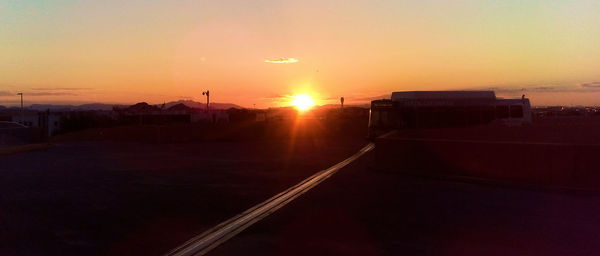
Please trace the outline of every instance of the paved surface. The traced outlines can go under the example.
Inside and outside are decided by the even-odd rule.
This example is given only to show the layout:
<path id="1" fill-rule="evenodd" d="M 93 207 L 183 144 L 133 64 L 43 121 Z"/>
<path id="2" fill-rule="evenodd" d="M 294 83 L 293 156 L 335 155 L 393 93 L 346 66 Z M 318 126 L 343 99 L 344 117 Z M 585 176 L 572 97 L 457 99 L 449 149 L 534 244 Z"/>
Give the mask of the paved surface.
<path id="1" fill-rule="evenodd" d="M 374 143 L 369 143 L 358 152 L 350 157 L 338 163 L 307 178 L 299 183 L 238 215 L 189 240 L 168 254 L 169 255 L 203 255 L 260 220 L 279 209 L 327 179 L 341 169 L 359 158 L 374 148 Z"/>
<path id="2" fill-rule="evenodd" d="M 353 154 L 366 143 L 363 139 L 350 140 L 346 139 L 324 140 L 312 138 L 308 139 L 236 142 L 206 142 L 175 144 L 157 144 L 93 142 L 60 143 L 46 150 L 0 156 L 0 255 L 162 255 L 190 238 L 286 189 L 318 171 L 326 168 Z"/>
<path id="3" fill-rule="evenodd" d="M 313 136 L 308 139 L 240 142 L 205 142 L 178 144 L 103 143 L 64 143 L 45 150 L 0 156 L 0 255 L 161 255 L 192 237 L 288 188 L 316 172 L 332 165 L 354 153 L 366 143 L 357 136 L 327 140 Z M 211 252 L 215 255 L 399 255 L 599 255 L 600 221 L 600 197 L 596 194 L 553 192 L 445 181 L 412 178 L 388 172 L 375 172 L 370 169 L 371 155 L 354 163 L 280 210 Z"/>
<path id="4" fill-rule="evenodd" d="M 261 221 L 214 250 L 207 255 L 596 255 L 600 253 L 600 196 L 595 194 L 543 191 L 524 188 L 495 186 L 418 178 L 371 171 L 369 167 L 372 156 L 367 156 L 340 171 L 334 176 L 277 212 Z"/>

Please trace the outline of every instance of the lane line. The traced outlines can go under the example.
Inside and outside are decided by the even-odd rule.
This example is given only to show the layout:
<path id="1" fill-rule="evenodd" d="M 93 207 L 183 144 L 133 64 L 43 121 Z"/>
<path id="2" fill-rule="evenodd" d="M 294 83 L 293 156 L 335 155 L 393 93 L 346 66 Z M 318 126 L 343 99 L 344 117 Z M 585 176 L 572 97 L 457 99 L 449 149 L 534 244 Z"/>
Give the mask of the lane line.
<path id="1" fill-rule="evenodd" d="M 247 210 L 225 221 L 205 232 L 193 238 L 166 254 L 170 256 L 204 255 L 212 249 L 226 241 L 255 223 L 269 215 L 328 178 L 339 170 L 373 149 L 375 145 L 374 143 L 369 143 L 355 154 L 348 158 L 332 166 L 313 175 L 292 187 Z"/>

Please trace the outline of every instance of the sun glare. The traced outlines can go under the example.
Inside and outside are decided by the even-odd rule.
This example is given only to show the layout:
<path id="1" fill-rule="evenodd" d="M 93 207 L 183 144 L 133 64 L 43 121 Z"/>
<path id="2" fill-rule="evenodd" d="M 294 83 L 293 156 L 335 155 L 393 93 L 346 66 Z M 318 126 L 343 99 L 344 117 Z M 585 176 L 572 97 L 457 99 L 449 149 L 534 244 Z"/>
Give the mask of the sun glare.
<path id="1" fill-rule="evenodd" d="M 305 94 L 299 94 L 294 96 L 292 102 L 291 102 L 298 110 L 303 111 L 307 110 L 314 106 L 315 105 L 314 101 L 309 95 Z"/>

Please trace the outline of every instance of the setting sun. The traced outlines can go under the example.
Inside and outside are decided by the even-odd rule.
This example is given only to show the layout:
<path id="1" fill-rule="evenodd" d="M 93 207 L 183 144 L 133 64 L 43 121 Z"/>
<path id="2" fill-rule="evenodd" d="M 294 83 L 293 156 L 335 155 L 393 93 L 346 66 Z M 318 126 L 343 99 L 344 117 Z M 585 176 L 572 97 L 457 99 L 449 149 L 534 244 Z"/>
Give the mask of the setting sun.
<path id="1" fill-rule="evenodd" d="M 298 94 L 293 97 L 293 99 L 291 103 L 299 110 L 304 111 L 309 109 L 315 105 L 314 100 L 307 94 Z"/>

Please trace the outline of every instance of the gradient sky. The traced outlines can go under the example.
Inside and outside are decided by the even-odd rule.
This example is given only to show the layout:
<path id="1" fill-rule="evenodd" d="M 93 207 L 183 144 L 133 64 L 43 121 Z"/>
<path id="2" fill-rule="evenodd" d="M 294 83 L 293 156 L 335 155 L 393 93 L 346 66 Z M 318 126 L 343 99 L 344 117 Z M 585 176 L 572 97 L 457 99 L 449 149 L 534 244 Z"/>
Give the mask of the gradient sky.
<path id="1" fill-rule="evenodd" d="M 512 97 L 527 94 L 535 105 L 600 105 L 600 1 L 465 1 L 356 1 L 157 1 L 145 0 L 63 1 L 59 0 L 29 1 L 3 0 L 0 4 L 0 104 L 11 105 L 17 102 L 16 92 L 25 92 L 26 103 L 132 103 L 143 101 L 155 104 L 180 99 L 203 100 L 201 91 L 211 90 L 211 101 L 261 107 L 284 105 L 289 94 L 308 93 L 316 97 L 320 104 L 336 102 L 343 95 L 348 105 L 402 90 L 495 89 L 499 96 Z"/>

